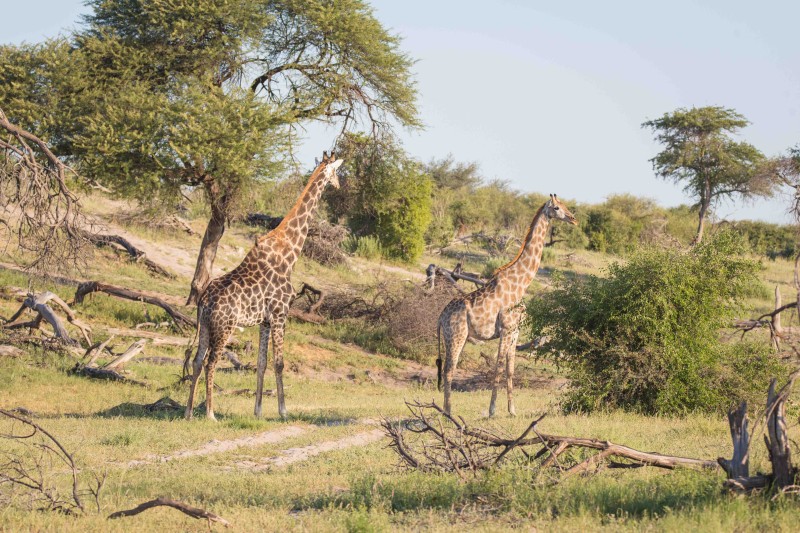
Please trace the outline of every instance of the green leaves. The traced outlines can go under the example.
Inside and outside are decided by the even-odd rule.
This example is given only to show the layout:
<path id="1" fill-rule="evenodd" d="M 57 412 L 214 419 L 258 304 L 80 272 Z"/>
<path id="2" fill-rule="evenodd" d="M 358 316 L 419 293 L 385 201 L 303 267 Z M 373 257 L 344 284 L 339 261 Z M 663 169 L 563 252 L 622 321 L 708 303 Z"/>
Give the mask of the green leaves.
<path id="1" fill-rule="evenodd" d="M 551 336 L 546 348 L 549 357 L 568 368 L 573 385 L 564 406 L 569 410 L 588 411 L 610 407 L 617 407 L 649 413 L 671 414 L 697 410 L 723 410 L 732 402 L 764 387 L 772 374 L 782 371 L 781 364 L 771 359 L 767 346 L 749 345 L 751 365 L 745 373 L 737 365 L 737 373 L 731 367 L 742 359 L 742 348 L 721 344 L 718 331 L 730 325 L 742 301 L 758 283 L 756 275 L 760 265 L 740 255 L 745 249 L 736 233 L 725 232 L 708 242 L 694 247 L 689 251 L 646 248 L 632 254 L 627 264 L 615 263 L 608 268 L 608 277 L 590 276 L 584 279 L 556 278 L 554 290 L 536 298 L 529 304 L 528 315 L 532 334 Z M 735 380 L 738 387 L 729 386 Z"/>
<path id="2" fill-rule="evenodd" d="M 424 236 L 431 220 L 432 182 L 416 162 L 412 160 L 390 139 L 375 139 L 360 135 L 347 135 L 339 142 L 337 154 L 346 161 L 339 171 L 341 190 L 330 192 L 326 199 L 334 217 L 347 218 L 348 224 L 356 235 L 377 235 L 384 254 L 388 257 L 411 261 L 416 260 L 424 250 Z"/>

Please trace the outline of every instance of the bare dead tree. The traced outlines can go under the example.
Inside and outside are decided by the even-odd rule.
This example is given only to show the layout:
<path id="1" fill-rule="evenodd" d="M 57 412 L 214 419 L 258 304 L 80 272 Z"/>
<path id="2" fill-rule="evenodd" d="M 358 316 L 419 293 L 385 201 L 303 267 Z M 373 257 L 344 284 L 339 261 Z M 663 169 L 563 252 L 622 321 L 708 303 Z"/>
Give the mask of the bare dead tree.
<path id="1" fill-rule="evenodd" d="M 538 417 L 517 438 L 502 436 L 487 429 L 470 426 L 463 418 L 450 415 L 434 403 L 415 402 L 405 402 L 412 416 L 410 420 L 399 422 L 383 419 L 382 426 L 391 440 L 390 446 L 397 452 L 403 464 L 410 468 L 426 471 L 456 472 L 461 477 L 491 468 L 510 457 L 515 450 L 528 462 L 540 460 L 539 468 L 556 467 L 566 476 L 587 471 L 614 457 L 626 459 L 630 463 L 610 463 L 608 467 L 627 468 L 650 466 L 668 469 L 680 467 L 697 468 L 715 468 L 719 466 L 716 461 L 673 456 L 650 452 L 643 452 L 626 446 L 599 439 L 552 435 L 538 431 L 537 426 L 545 416 Z M 572 447 L 598 451 L 581 462 L 575 462 L 568 467 L 558 459 Z M 531 445 L 539 448 L 537 452 L 532 454 L 525 449 Z"/>
<path id="2" fill-rule="evenodd" d="M 756 423 L 751 434 L 746 433 L 748 425 L 746 411 L 747 407 L 744 402 L 737 410 L 733 410 L 728 414 L 734 448 L 733 459 L 727 460 L 722 458 L 717 459 L 727 474 L 726 487 L 738 491 L 748 491 L 768 488 L 777 493 L 794 490 L 798 484 L 800 472 L 792 463 L 791 458 L 790 440 L 787 434 L 786 405 L 792 386 L 800 374 L 799 369 L 791 375 L 784 386 L 776 390 L 777 380 L 773 379 L 770 383 L 765 410 Z M 749 476 L 748 464 L 749 446 L 763 421 L 764 442 L 768 450 L 773 473 Z"/>
<path id="3" fill-rule="evenodd" d="M 6 133 L 0 140 L 0 229 L 4 229 L 9 238 L 4 240 L 9 244 L 13 235 L 19 248 L 32 254 L 26 268 L 48 273 L 56 266 L 80 267 L 86 259 L 86 241 L 81 230 L 89 225 L 82 213 L 79 199 L 67 186 L 67 175 L 74 172 L 61 161 L 41 139 L 10 122 L 4 112 L 0 108 L 0 133 Z"/>

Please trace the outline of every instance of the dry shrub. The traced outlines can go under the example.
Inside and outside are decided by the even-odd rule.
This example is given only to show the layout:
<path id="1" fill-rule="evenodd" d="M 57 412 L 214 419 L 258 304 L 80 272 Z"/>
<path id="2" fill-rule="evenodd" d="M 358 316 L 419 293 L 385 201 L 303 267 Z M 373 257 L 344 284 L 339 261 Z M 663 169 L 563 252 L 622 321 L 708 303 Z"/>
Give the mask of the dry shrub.
<path id="1" fill-rule="evenodd" d="M 389 309 L 384 318 L 388 328 L 388 334 L 393 345 L 399 350 L 417 355 L 435 353 L 437 341 L 437 324 L 440 313 L 453 298 L 461 294 L 452 283 L 440 279 L 435 285 L 433 289 L 429 291 L 420 286 L 416 286 L 408 292 Z"/>

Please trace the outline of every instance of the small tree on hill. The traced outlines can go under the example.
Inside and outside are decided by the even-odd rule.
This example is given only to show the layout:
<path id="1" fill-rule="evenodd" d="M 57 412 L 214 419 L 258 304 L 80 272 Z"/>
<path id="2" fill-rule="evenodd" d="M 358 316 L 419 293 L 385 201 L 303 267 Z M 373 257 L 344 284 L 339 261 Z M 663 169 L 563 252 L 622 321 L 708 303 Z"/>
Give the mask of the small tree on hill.
<path id="1" fill-rule="evenodd" d="M 772 181 L 758 171 L 765 158 L 761 152 L 747 142 L 736 142 L 729 137 L 750 123 L 735 110 L 714 106 L 700 108 L 680 109 L 656 119 L 645 122 L 642 126 L 653 130 L 657 140 L 665 146 L 664 150 L 651 159 L 656 174 L 661 178 L 684 184 L 684 191 L 697 199 L 699 221 L 694 243 L 702 242 L 705 219 L 709 210 L 719 199 L 737 196 L 744 198 L 772 194 Z"/>

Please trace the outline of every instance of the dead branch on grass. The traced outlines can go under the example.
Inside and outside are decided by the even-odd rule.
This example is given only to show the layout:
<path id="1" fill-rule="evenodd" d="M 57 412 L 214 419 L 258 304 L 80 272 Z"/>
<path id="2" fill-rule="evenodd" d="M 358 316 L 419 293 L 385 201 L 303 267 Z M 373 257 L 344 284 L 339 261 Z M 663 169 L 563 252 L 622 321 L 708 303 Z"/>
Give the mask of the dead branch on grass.
<path id="1" fill-rule="evenodd" d="M 96 292 L 102 292 L 117 297 L 134 301 L 142 302 L 160 307 L 169 314 L 175 323 L 178 329 L 183 332 L 181 325 L 196 328 L 196 320 L 180 312 L 168 304 L 161 298 L 129 289 L 99 282 L 100 281 L 87 281 L 79 284 L 75 293 L 74 302 L 78 304 L 82 303 L 86 295 Z"/>
<path id="2" fill-rule="evenodd" d="M 92 345 L 90 336 L 91 328 L 79 320 L 69 305 L 52 292 L 47 291 L 38 295 L 28 294 L 17 312 L 2 327 L 6 329 L 17 329 L 22 328 L 39 329 L 42 320 L 46 321 L 52 328 L 56 337 L 70 344 L 78 344 L 71 338 L 58 317 L 47 302 L 53 301 L 65 312 L 68 321 L 80 330 L 87 344 Z M 17 321 L 26 308 L 37 312 L 37 317 L 30 321 Z"/>
<path id="3" fill-rule="evenodd" d="M 193 518 L 200 519 L 206 519 L 209 523 L 214 522 L 219 523 L 229 528 L 230 523 L 223 518 L 215 514 L 200 508 L 190 506 L 185 503 L 167 498 L 161 497 L 140 504 L 134 508 L 127 510 L 118 511 L 108 516 L 108 519 L 114 519 L 136 515 L 148 509 L 161 506 L 166 506 L 176 509 Z"/>
<path id="4" fill-rule="evenodd" d="M 117 250 L 121 250 L 127 253 L 133 262 L 144 264 L 152 273 L 171 279 L 175 279 L 176 275 L 172 273 L 162 266 L 147 258 L 145 252 L 136 247 L 128 240 L 118 235 L 113 235 L 101 234 L 84 231 L 82 233 L 83 238 L 97 246 L 107 246 Z"/>
<path id="5" fill-rule="evenodd" d="M 557 467 L 564 476 L 587 471 L 613 457 L 629 460 L 634 463 L 610 463 L 612 467 L 651 466 L 668 469 L 679 467 L 700 468 L 717 468 L 718 464 L 714 461 L 644 452 L 622 445 L 598 439 L 551 435 L 538 431 L 536 426 L 545 416 L 535 419 L 522 434 L 515 438 L 503 437 L 483 428 L 472 427 L 463 418 L 449 415 L 435 403 L 416 402 L 405 402 L 413 418 L 402 422 L 383 420 L 382 426 L 392 441 L 390 445 L 399 455 L 403 464 L 411 468 L 426 471 L 454 472 L 463 477 L 466 472 L 474 473 L 491 468 L 510 457 L 512 452 L 520 451 L 526 460 L 531 461 L 545 457 L 539 466 L 543 468 L 553 466 Z M 566 468 L 558 460 L 562 454 L 571 448 L 581 448 L 599 451 L 583 461 Z M 532 456 L 524 449 L 529 446 L 539 446 L 539 450 Z"/>
<path id="6" fill-rule="evenodd" d="M 22 453 L 2 452 L 3 462 L 0 466 L 0 486 L 7 485 L 27 490 L 32 501 L 40 505 L 40 509 L 75 515 L 86 512 L 81 496 L 92 495 L 99 509 L 99 496 L 104 484 L 105 476 L 95 476 L 95 483 L 85 488 L 80 488 L 79 471 L 72 456 L 53 435 L 28 417 L 12 411 L 0 409 L 0 415 L 15 424 L 8 433 L 0 433 L 0 438 L 21 445 L 23 449 Z M 47 468 L 54 463 L 64 464 L 68 469 L 71 480 L 71 496 L 64 496 L 58 491 L 51 469 Z M 20 423 L 26 431 L 18 430 Z"/>

